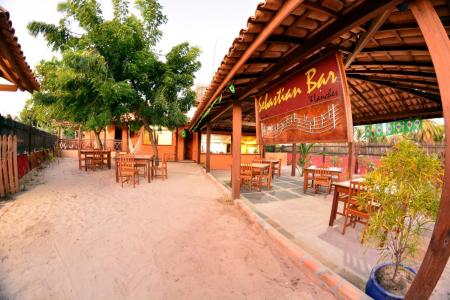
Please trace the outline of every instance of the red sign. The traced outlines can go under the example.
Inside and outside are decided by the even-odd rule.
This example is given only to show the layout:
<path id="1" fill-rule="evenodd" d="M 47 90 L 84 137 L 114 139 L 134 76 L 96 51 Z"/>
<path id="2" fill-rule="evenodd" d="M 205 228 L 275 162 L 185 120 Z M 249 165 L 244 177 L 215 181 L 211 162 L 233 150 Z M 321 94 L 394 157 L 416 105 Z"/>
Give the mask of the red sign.
<path id="1" fill-rule="evenodd" d="M 350 101 L 346 84 L 346 79 L 340 54 L 336 53 L 324 58 L 314 65 L 304 69 L 288 80 L 276 86 L 265 93 L 255 97 L 255 106 L 257 123 L 257 133 L 260 143 L 269 144 L 325 141 L 342 142 L 351 141 L 353 137 Z"/>

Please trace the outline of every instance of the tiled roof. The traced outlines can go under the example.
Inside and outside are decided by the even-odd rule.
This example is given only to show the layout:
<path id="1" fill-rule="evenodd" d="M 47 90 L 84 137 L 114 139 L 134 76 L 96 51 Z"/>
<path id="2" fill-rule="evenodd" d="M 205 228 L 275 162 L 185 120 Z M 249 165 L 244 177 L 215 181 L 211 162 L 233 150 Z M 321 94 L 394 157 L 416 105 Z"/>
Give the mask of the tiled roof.
<path id="1" fill-rule="evenodd" d="M 26 59 L 16 36 L 15 35 L 15 31 L 10 20 L 9 12 L 0 6 L 0 76 L 6 79 L 17 86 L 20 90 L 26 90 L 30 92 L 39 89 L 39 84 L 33 74 L 32 70 L 26 62 Z"/>
<path id="2" fill-rule="evenodd" d="M 277 81 L 290 75 L 297 69 L 319 59 L 323 55 L 333 51 L 340 51 L 343 55 L 344 62 L 352 56 L 346 71 L 351 99 L 354 124 L 374 123 L 410 117 L 436 117 L 442 114 L 441 101 L 436 77 L 431 58 L 420 30 L 410 10 L 402 1 L 362 0 L 316 0 L 296 1 L 300 3 L 285 17 L 237 70 L 233 70 L 240 59 L 280 12 L 287 3 L 292 1 L 269 0 L 258 5 L 254 16 L 248 19 L 246 29 L 241 30 L 215 74 L 190 124 L 193 129 L 198 121 L 202 119 L 201 129 L 204 123 L 214 121 L 213 129 L 229 129 L 231 114 L 230 106 L 232 98 L 240 100 L 242 104 L 244 121 L 254 121 L 254 96 L 265 91 Z M 435 0 L 433 3 L 445 27 L 450 33 L 450 7 L 446 0 Z M 370 36 L 359 53 L 351 55 L 358 47 L 358 42 L 366 35 Z M 223 95 L 222 101 L 216 103 L 205 118 L 202 117 L 219 94 Z M 229 82 L 233 82 L 236 88 L 236 94 L 231 94 L 227 88 Z"/>

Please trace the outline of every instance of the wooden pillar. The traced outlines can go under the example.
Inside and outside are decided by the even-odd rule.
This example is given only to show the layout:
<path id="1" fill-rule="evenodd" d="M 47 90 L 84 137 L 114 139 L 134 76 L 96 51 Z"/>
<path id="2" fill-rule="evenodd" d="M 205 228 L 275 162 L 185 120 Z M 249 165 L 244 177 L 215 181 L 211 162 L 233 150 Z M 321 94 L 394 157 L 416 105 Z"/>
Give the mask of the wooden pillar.
<path id="1" fill-rule="evenodd" d="M 325 165 L 326 159 L 326 155 L 325 151 L 326 151 L 325 145 L 323 145 L 322 148 L 322 164 Z"/>
<path id="2" fill-rule="evenodd" d="M 178 161 L 178 136 L 179 138 L 178 130 L 180 129 L 176 128 L 175 131 L 175 159 L 174 157 L 175 161 Z"/>
<path id="3" fill-rule="evenodd" d="M 438 215 L 427 251 L 415 278 L 405 298 L 406 299 L 428 299 L 437 283 L 446 265 L 450 255 L 450 159 L 450 88 L 450 70 L 448 62 L 450 55 L 450 42 L 446 31 L 430 0 L 417 0 L 411 4 L 411 10 L 417 22 L 426 42 L 435 70 L 439 87 L 442 104 L 445 127 L 446 142 L 445 153 L 445 171 L 443 187 Z"/>
<path id="4" fill-rule="evenodd" d="M 348 179 L 352 180 L 353 170 L 353 166 L 354 168 L 353 161 L 354 146 L 353 142 L 349 142 L 348 145 L 348 171 L 347 175 Z"/>
<path id="5" fill-rule="evenodd" d="M 211 135 L 211 126 L 208 122 L 206 129 L 207 127 L 206 145 L 206 151 L 205 168 L 207 173 L 211 172 L 210 171 L 210 153 Z"/>
<path id="6" fill-rule="evenodd" d="M 122 126 L 122 144 L 121 151 L 129 153 L 128 142 L 128 124 L 126 123 L 125 122 Z"/>
<path id="7" fill-rule="evenodd" d="M 359 145 L 357 142 L 354 146 L 354 173 L 352 174 L 358 174 L 359 165 L 358 162 L 359 146 Z"/>
<path id="8" fill-rule="evenodd" d="M 200 164 L 201 156 L 201 131 L 198 131 L 197 134 L 197 164 Z"/>
<path id="9" fill-rule="evenodd" d="M 292 145 L 292 153 L 291 170 L 291 176 L 295 176 L 296 174 L 296 165 L 297 161 L 296 152 L 296 148 L 297 148 L 295 143 L 293 144 Z"/>
<path id="10" fill-rule="evenodd" d="M 236 100 L 233 100 L 232 111 L 232 177 L 232 199 L 240 199 L 240 178 L 241 146 L 242 124 L 242 114 L 241 103 Z"/>
<path id="11" fill-rule="evenodd" d="M 80 150 L 82 149 L 82 140 L 81 142 L 82 134 L 81 125 L 79 125 L 78 132 L 78 152 L 79 166 L 79 170 L 83 169 L 82 168 L 81 159 L 81 154 Z"/>

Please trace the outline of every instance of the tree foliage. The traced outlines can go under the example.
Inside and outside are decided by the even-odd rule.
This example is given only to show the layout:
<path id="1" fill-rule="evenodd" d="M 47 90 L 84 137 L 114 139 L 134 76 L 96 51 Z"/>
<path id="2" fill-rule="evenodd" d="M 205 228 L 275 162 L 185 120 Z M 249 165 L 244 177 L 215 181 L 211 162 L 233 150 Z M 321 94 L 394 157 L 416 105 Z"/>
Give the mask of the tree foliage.
<path id="1" fill-rule="evenodd" d="M 135 0 L 134 4 L 139 16 L 130 13 L 130 2 L 126 0 L 112 0 L 114 16 L 111 20 L 105 20 L 99 3 L 95 0 L 67 0 L 58 5 L 58 11 L 62 12 L 63 16 L 58 25 L 35 22 L 30 23 L 28 27 L 31 33 L 35 36 L 42 34 L 53 49 L 61 53 L 62 58 L 43 62 L 38 68 L 38 73 L 42 81 L 42 91 L 32 98 L 38 103 L 56 106 L 61 116 L 73 121 L 82 122 L 88 129 L 94 129 L 104 125 L 109 121 L 128 115 L 133 116 L 135 121 L 140 122 L 155 138 L 154 126 L 172 128 L 183 124 L 187 121 L 185 114 L 195 102 L 195 96 L 191 88 L 194 81 L 194 73 L 201 67 L 198 61 L 199 49 L 191 46 L 186 42 L 176 45 L 162 60 L 155 47 L 162 37 L 161 25 L 167 21 L 160 4 L 155 0 Z M 155 153 L 157 154 L 156 140 L 152 139 Z"/>

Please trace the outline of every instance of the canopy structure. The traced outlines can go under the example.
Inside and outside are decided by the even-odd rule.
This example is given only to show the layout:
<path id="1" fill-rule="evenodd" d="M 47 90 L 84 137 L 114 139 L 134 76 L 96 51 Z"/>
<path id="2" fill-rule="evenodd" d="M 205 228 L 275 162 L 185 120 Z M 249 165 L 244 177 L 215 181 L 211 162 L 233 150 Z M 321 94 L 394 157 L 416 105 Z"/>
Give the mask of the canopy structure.
<path id="1" fill-rule="evenodd" d="M 26 62 L 25 57 L 18 42 L 18 39 L 15 35 L 15 31 L 10 20 L 9 12 L 0 6 L 0 76 L 10 82 L 12 84 L 0 84 L 0 91 L 15 91 L 19 89 L 23 91 L 27 91 L 32 92 L 39 89 L 39 84 L 33 74 L 32 70 Z"/>
<path id="2" fill-rule="evenodd" d="M 343 1 L 339 0 L 317 1 L 292 1 L 270 0 L 258 5 L 255 16 L 248 19 L 247 29 L 242 30 L 222 62 L 204 96 L 191 122 L 191 130 L 218 96 L 223 93 L 222 101 L 216 103 L 201 123 L 211 122 L 212 129 L 231 129 L 231 98 L 241 101 L 244 122 L 243 131 L 254 131 L 254 95 L 263 93 L 276 82 L 295 74 L 296 69 L 312 64 L 328 53 L 338 51 L 342 53 L 345 64 L 352 105 L 353 121 L 355 125 L 388 121 L 413 117 L 429 118 L 442 116 L 441 100 L 435 72 L 427 46 L 417 23 L 408 5 L 402 1 Z M 450 14 L 448 1 L 438 0 L 432 2 L 448 33 L 450 31 Z M 235 87 L 235 95 L 227 87 L 231 82 Z"/>
<path id="3" fill-rule="evenodd" d="M 446 137 L 450 137 L 450 70 L 448 60 L 450 56 L 450 2 L 446 0 L 376 0 L 268 0 L 258 6 L 254 16 L 248 19 L 247 26 L 235 40 L 214 76 L 190 123 L 190 131 L 203 131 L 206 127 L 207 141 L 213 131 L 232 131 L 232 198 L 240 198 L 240 145 L 242 132 L 255 132 L 256 124 L 254 97 L 268 91 L 277 84 L 289 79 L 305 68 L 311 66 L 330 53 L 340 52 L 345 66 L 346 80 L 351 103 L 351 112 L 354 126 L 410 118 L 427 118 L 444 116 Z M 450 255 L 448 244 L 450 233 L 450 160 L 446 159 L 444 184 L 439 213 L 427 253 L 406 298 L 411 299 L 427 299 L 436 285 Z M 209 148 L 207 143 L 206 170 L 209 170 Z M 447 138 L 446 157 L 450 158 L 450 149 Z"/>

